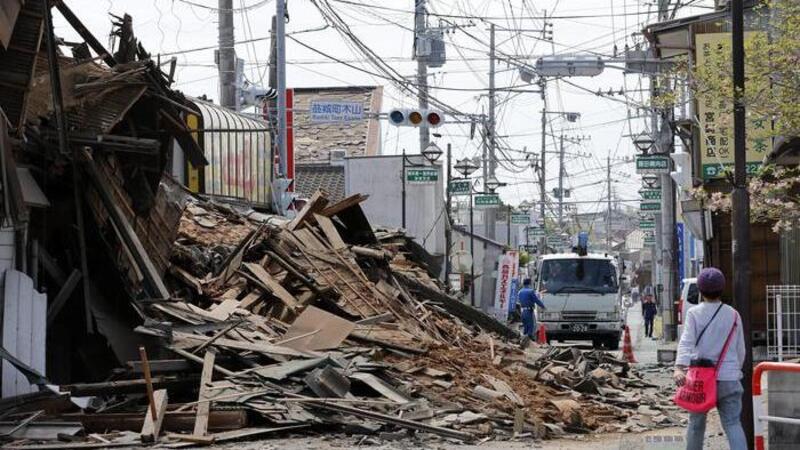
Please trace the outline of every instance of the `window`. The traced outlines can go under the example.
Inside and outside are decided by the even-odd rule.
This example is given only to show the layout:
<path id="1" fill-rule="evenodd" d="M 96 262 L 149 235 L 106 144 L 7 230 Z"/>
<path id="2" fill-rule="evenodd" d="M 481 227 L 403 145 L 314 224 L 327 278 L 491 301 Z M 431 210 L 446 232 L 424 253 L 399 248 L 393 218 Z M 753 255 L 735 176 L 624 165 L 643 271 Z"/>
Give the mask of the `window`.
<path id="1" fill-rule="evenodd" d="M 619 288 L 615 268 L 609 260 L 601 259 L 593 259 L 575 258 L 573 259 L 563 259 L 545 260 L 542 264 L 540 281 L 542 287 L 550 293 L 585 292 L 604 294 L 618 292 Z"/>
<path id="2" fill-rule="evenodd" d="M 689 285 L 686 301 L 694 305 L 698 304 L 699 300 L 699 292 L 697 286 L 697 284 L 693 283 Z"/>

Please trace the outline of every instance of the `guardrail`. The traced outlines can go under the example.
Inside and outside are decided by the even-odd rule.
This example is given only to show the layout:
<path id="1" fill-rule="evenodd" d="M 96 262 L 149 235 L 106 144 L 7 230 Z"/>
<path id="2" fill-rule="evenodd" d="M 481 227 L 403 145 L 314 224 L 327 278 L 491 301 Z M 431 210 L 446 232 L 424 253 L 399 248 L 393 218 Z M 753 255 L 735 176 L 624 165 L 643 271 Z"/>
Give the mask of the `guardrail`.
<path id="1" fill-rule="evenodd" d="M 765 372 L 770 371 L 791 372 L 800 373 L 800 364 L 768 362 L 758 363 L 754 370 L 752 382 L 754 421 L 755 450 L 764 450 L 764 438 L 765 424 L 770 422 L 800 425 L 800 419 L 783 417 L 771 416 L 767 415 L 766 404 L 762 396 L 762 376 Z"/>

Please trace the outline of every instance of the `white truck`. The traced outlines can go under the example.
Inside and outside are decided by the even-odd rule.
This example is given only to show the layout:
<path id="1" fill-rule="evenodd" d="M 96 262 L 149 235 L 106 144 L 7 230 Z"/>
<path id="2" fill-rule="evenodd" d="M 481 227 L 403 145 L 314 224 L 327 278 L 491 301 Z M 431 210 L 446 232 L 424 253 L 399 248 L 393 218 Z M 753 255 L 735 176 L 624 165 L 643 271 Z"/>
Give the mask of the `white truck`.
<path id="1" fill-rule="evenodd" d="M 536 287 L 541 292 L 546 309 L 538 314 L 539 323 L 544 324 L 548 341 L 583 340 L 590 340 L 595 348 L 603 347 L 610 350 L 617 350 L 624 327 L 624 320 L 622 312 L 622 299 L 617 264 L 614 257 L 602 254 L 585 253 L 581 255 L 576 253 L 564 253 L 545 255 L 539 258 L 536 273 Z"/>

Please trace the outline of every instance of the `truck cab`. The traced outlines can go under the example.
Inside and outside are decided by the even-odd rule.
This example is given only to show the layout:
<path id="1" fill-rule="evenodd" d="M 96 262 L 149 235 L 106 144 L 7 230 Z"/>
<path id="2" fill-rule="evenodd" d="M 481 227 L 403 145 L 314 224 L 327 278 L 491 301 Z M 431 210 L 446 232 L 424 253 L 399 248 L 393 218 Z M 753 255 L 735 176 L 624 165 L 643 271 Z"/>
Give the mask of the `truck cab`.
<path id="1" fill-rule="evenodd" d="M 542 299 L 547 309 L 539 313 L 539 320 L 545 327 L 548 340 L 591 340 L 595 348 L 604 347 L 610 350 L 618 350 L 620 338 L 624 327 L 621 292 L 616 261 L 612 256 L 588 253 L 581 255 L 577 253 L 563 253 L 542 256 L 538 261 L 536 283 L 537 289 L 543 293 Z"/>

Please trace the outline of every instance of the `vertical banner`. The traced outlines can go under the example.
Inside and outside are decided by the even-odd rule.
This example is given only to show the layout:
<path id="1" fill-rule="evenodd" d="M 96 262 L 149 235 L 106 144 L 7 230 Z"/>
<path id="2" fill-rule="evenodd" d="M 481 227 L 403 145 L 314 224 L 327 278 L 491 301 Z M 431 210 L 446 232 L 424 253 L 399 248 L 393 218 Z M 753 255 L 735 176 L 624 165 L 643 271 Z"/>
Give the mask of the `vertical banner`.
<path id="1" fill-rule="evenodd" d="M 507 317 L 514 309 L 518 300 L 518 294 L 520 287 L 520 276 L 519 255 L 519 251 L 509 251 L 508 253 L 512 259 L 512 279 L 510 285 L 509 303 L 507 313 Z"/>
<path id="2" fill-rule="evenodd" d="M 721 100 L 719 92 L 706 90 L 697 94 L 698 112 L 701 135 L 700 144 L 702 176 L 704 180 L 724 177 L 724 170 L 734 166 L 732 106 Z M 746 125 L 746 167 L 748 175 L 754 174 L 760 166 L 765 156 L 772 148 L 772 122 L 770 118 L 762 116 L 748 109 Z M 698 70 L 714 73 L 720 64 L 727 65 L 731 51 L 731 33 L 703 33 L 696 35 L 696 59 Z M 747 76 L 746 91 L 763 91 L 765 84 L 770 82 L 770 78 L 753 74 L 762 72 L 762 68 L 754 67 L 745 60 Z M 746 45 L 751 45 L 752 40 L 764 32 L 745 32 Z"/>
<path id="3" fill-rule="evenodd" d="M 502 322 L 507 322 L 513 282 L 515 272 L 519 271 L 515 267 L 515 261 L 518 265 L 518 257 L 516 251 L 509 251 L 499 257 L 497 272 L 497 277 L 493 309 L 493 314 L 496 319 Z"/>

